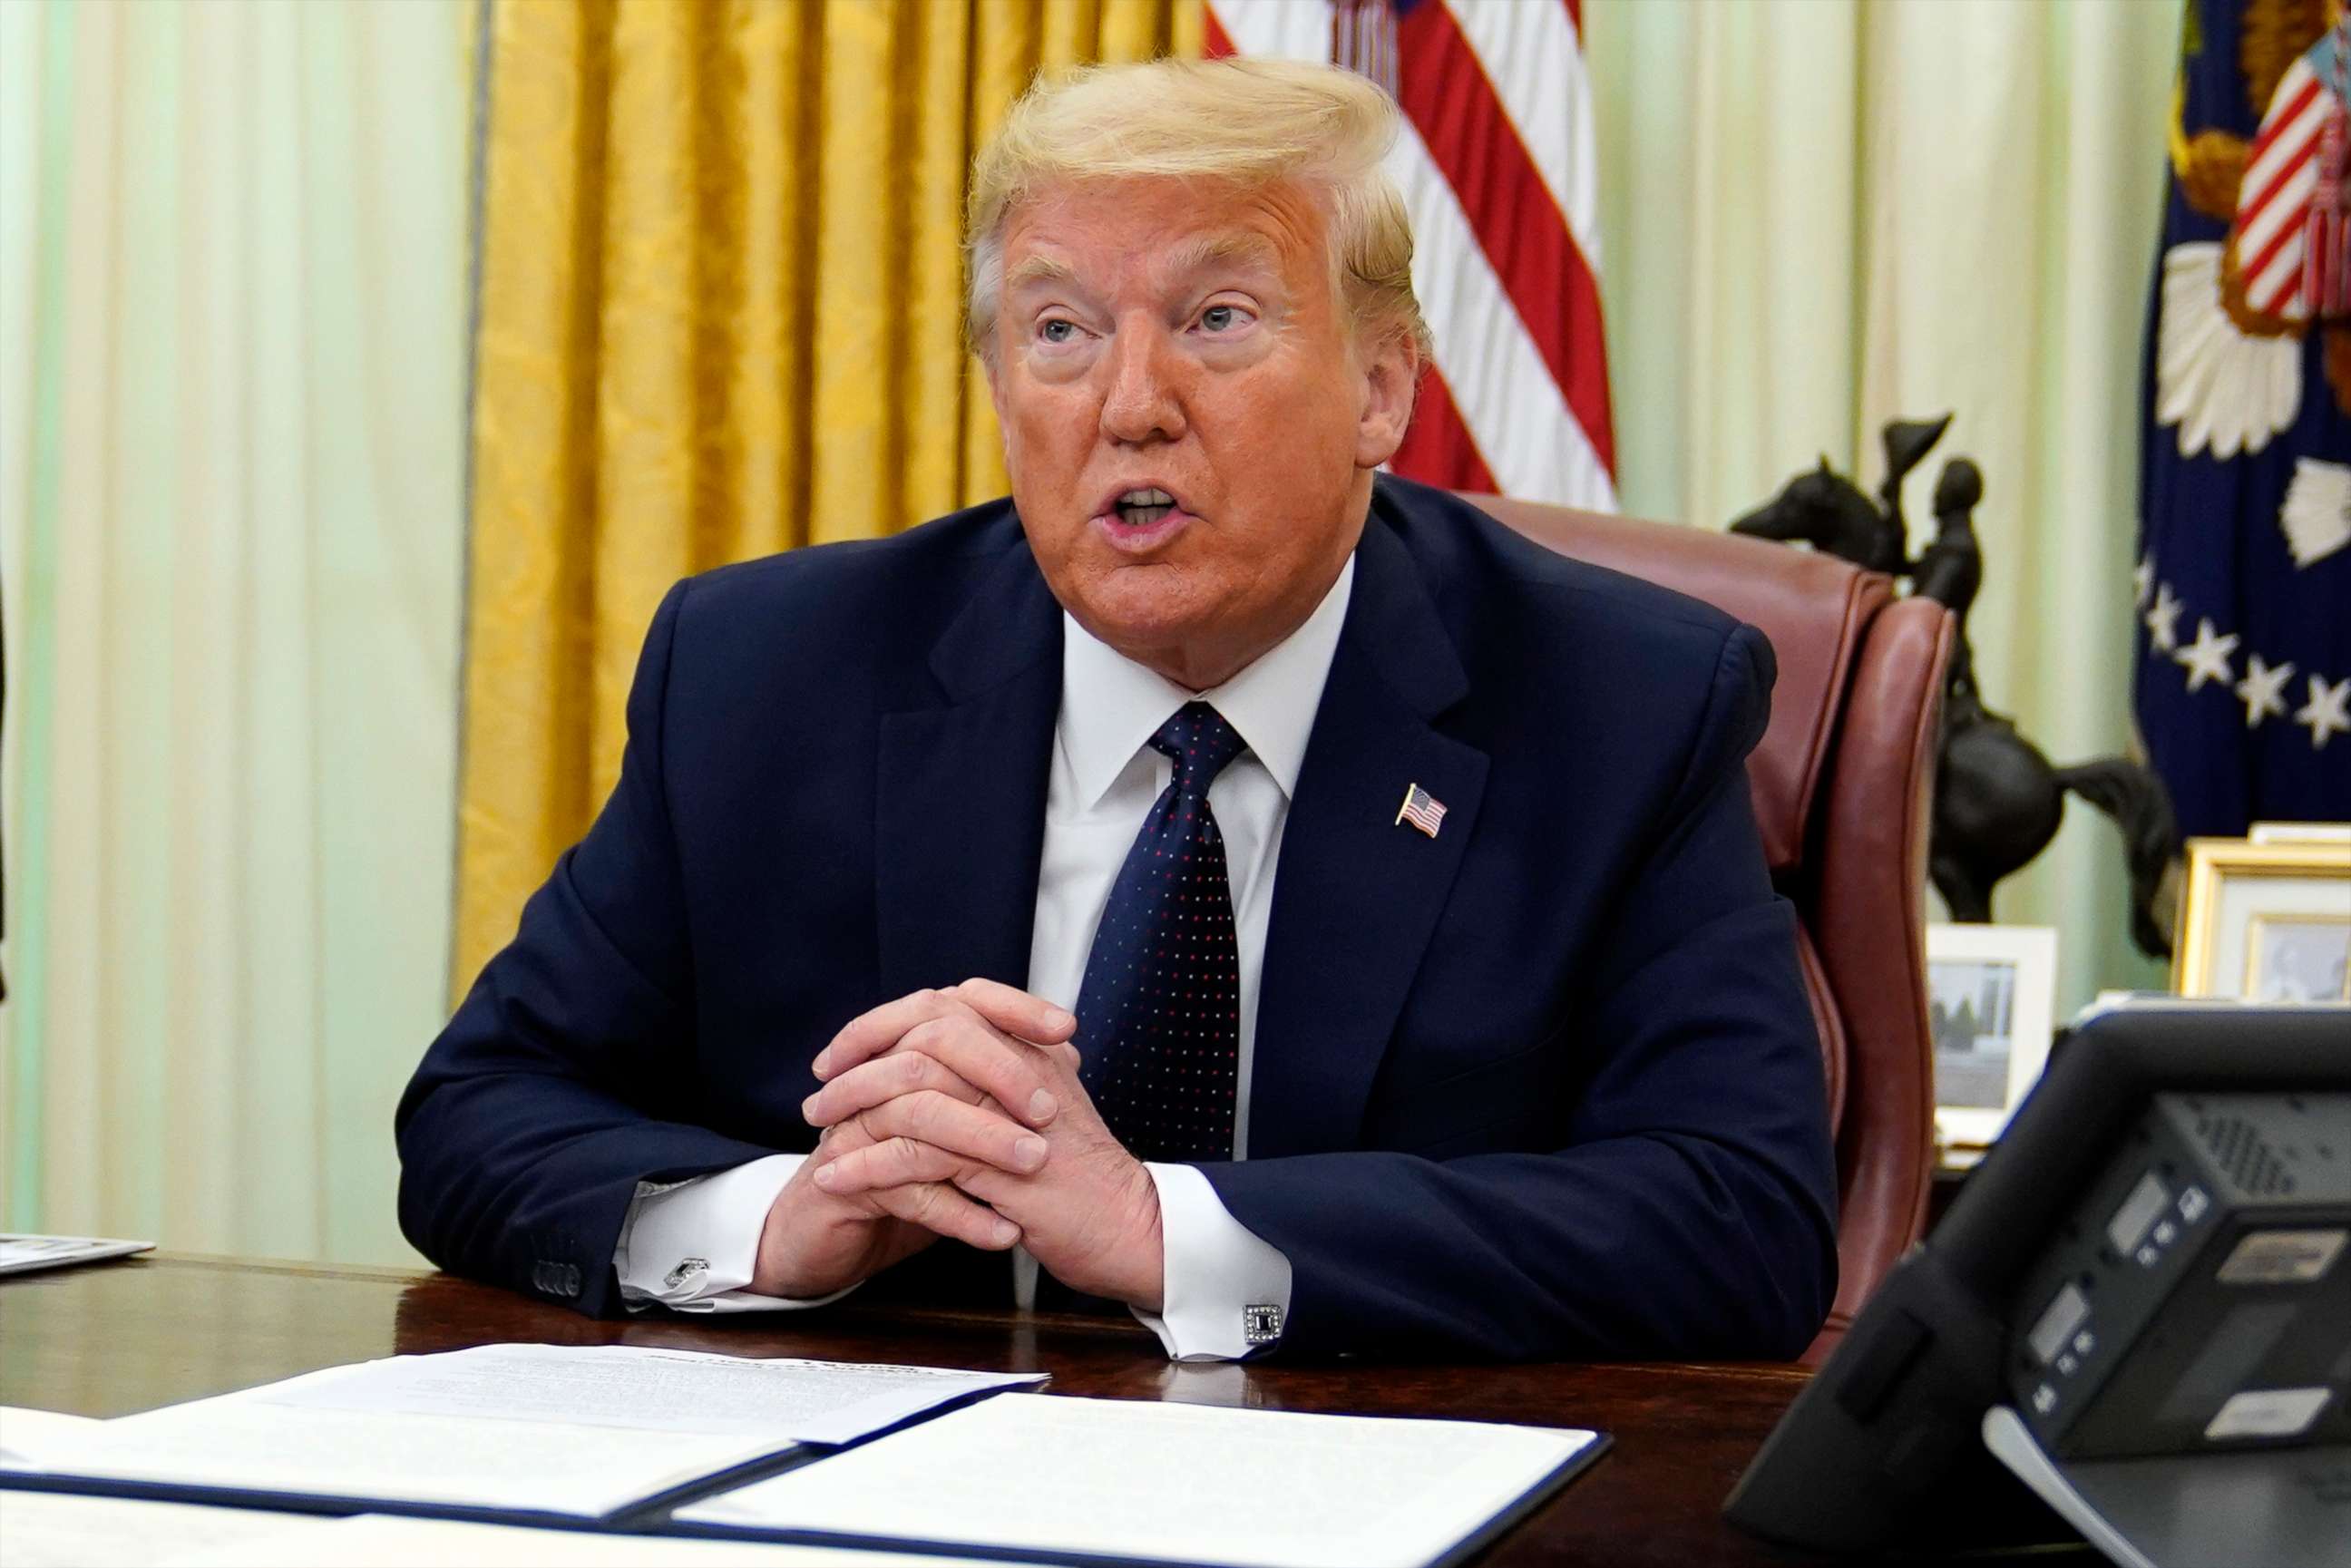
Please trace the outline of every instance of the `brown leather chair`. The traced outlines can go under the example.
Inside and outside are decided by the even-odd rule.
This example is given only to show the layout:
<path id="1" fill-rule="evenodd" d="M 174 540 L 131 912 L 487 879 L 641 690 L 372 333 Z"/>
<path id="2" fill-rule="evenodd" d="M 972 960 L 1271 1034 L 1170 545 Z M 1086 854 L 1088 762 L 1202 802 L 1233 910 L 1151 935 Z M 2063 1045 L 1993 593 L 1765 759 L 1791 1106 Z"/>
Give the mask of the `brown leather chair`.
<path id="1" fill-rule="evenodd" d="M 1774 881 L 1800 913 L 1800 956 L 1821 1034 L 1839 1170 L 1841 1282 L 1830 1323 L 1804 1359 L 1818 1361 L 1924 1226 L 1931 1176 L 1933 1091 L 1923 956 L 1923 885 L 1940 692 L 1953 634 L 1950 615 L 1933 601 L 1895 599 L 1890 580 L 1825 555 L 1709 530 L 1648 523 L 1490 497 L 1464 497 L 1523 534 L 1560 552 L 1667 586 L 1710 603 L 1761 629 L 1774 645 L 1779 671 L 1769 728 L 1749 764 L 1756 813 Z"/>

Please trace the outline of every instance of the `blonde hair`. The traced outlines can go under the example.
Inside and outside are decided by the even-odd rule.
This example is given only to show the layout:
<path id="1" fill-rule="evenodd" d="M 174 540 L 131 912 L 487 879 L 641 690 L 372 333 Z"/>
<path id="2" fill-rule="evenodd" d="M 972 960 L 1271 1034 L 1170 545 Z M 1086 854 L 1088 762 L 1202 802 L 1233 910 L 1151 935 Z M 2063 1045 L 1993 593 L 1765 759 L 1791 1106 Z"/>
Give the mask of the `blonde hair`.
<path id="1" fill-rule="evenodd" d="M 1402 198 L 1381 164 L 1399 129 L 1397 110 L 1381 89 L 1359 75 L 1332 67 L 1270 58 L 1220 58 L 1087 67 L 1033 83 L 975 162 L 967 220 L 967 333 L 972 349 L 991 363 L 993 331 L 1003 278 L 1003 237 L 1008 217 L 1019 204 L 1050 185 L 1151 177 L 1204 181 L 1253 189 L 1295 181 L 1323 202 L 1336 295 L 1362 342 L 1405 336 L 1426 360 L 1429 339 L 1411 284 L 1412 233 Z"/>

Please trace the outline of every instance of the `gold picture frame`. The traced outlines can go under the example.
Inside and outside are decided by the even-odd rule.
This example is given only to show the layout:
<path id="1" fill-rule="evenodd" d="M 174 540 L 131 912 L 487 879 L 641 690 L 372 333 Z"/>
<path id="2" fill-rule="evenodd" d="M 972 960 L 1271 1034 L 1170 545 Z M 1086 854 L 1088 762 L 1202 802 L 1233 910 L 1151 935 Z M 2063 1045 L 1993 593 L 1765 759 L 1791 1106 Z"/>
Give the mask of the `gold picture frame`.
<path id="1" fill-rule="evenodd" d="M 2276 936 L 2290 931 L 2342 929 L 2351 953 L 2351 841 L 2314 838 L 2304 841 L 2190 840 L 2187 846 L 2187 873 L 2174 946 L 2173 988 L 2180 997 L 2280 1000 L 2281 976 L 2264 972 L 2264 956 L 2273 951 Z M 2294 999 L 2351 1000 L 2351 978 L 2346 979 L 2344 996 L 2295 995 Z"/>

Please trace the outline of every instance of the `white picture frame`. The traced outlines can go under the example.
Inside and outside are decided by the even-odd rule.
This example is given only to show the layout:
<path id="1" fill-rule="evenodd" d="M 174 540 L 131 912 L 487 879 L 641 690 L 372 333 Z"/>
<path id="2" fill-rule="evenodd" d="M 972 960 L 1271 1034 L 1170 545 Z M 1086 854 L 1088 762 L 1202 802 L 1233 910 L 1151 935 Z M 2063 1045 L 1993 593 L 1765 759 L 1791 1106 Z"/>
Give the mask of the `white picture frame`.
<path id="1" fill-rule="evenodd" d="M 2044 925 L 1928 925 L 1926 938 L 1929 1021 L 1936 1082 L 1936 1126 L 1938 1145 L 1950 1151 L 1980 1151 L 1994 1143 L 2046 1065 L 2053 1030 L 2056 933 Z"/>

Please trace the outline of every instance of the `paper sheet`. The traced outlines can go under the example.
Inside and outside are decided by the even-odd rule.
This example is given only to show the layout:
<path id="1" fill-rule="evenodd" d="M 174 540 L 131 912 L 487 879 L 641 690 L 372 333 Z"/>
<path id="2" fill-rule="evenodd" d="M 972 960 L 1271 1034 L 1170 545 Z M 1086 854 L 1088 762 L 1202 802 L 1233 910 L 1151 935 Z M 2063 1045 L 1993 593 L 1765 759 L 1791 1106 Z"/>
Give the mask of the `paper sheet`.
<path id="1" fill-rule="evenodd" d="M 0 1275 L 38 1270 L 152 1250 L 155 1244 L 146 1241 L 10 1233 L 0 1233 Z"/>
<path id="2" fill-rule="evenodd" d="M 120 1419 L 99 1441 L 45 1453 L 50 1473 L 241 1492 L 283 1493 L 600 1517 L 686 1482 L 790 1448 L 789 1440 L 633 1432 L 600 1427 L 568 1427 L 478 1419 L 290 1410 L 233 1396 Z"/>
<path id="3" fill-rule="evenodd" d="M 658 1432 L 758 1435 L 826 1445 L 853 1441 L 944 1402 L 989 1388 L 1037 1384 L 1043 1375 L 973 1373 L 931 1368 L 784 1359 L 757 1360 L 705 1353 L 622 1346 L 583 1348 L 503 1343 L 435 1355 L 394 1357 L 253 1391 L 248 1397 L 287 1406 L 596 1425 Z"/>
<path id="4" fill-rule="evenodd" d="M 1321 1416 L 1179 1405 L 1009 1395 L 992 1399 L 794 1471 L 679 1510 L 680 1521 L 887 1537 L 891 1540 L 1278 1568 L 1420 1568 L 1437 1560 L 1598 1439 L 1589 1431 L 1458 1422 Z"/>
<path id="5" fill-rule="evenodd" d="M 324 1563 L 341 1568 L 412 1568 L 427 1563 L 438 1568 L 527 1568 L 559 1564 L 569 1568 L 973 1568 L 969 1561 L 820 1547 L 694 1540 L 674 1537 L 563 1531 L 371 1515 L 321 1521 L 310 1531 L 173 1559 L 168 1568 L 310 1568 Z"/>
<path id="6" fill-rule="evenodd" d="M 42 1469 L 59 1474 L 188 1487 L 602 1517 L 707 1476 L 789 1450 L 806 1435 L 868 1431 L 942 1401 L 1037 1377 L 738 1358 L 628 1347 L 487 1346 L 476 1350 L 363 1364 L 99 1424 L 88 1432 L 42 1440 Z M 772 1415 L 756 1418 L 762 1398 Z"/>
<path id="7" fill-rule="evenodd" d="M 46 1453 L 94 1431 L 104 1424 L 92 1418 L 26 1407 L 0 1406 L 0 1469 L 38 1468 Z"/>
<path id="8" fill-rule="evenodd" d="M 0 1492 L 0 1563 L 10 1568 L 153 1568 L 184 1553 L 218 1552 L 222 1562 L 256 1561 L 256 1551 L 272 1537 L 312 1529 L 318 1521 L 299 1514 L 13 1490 Z"/>

